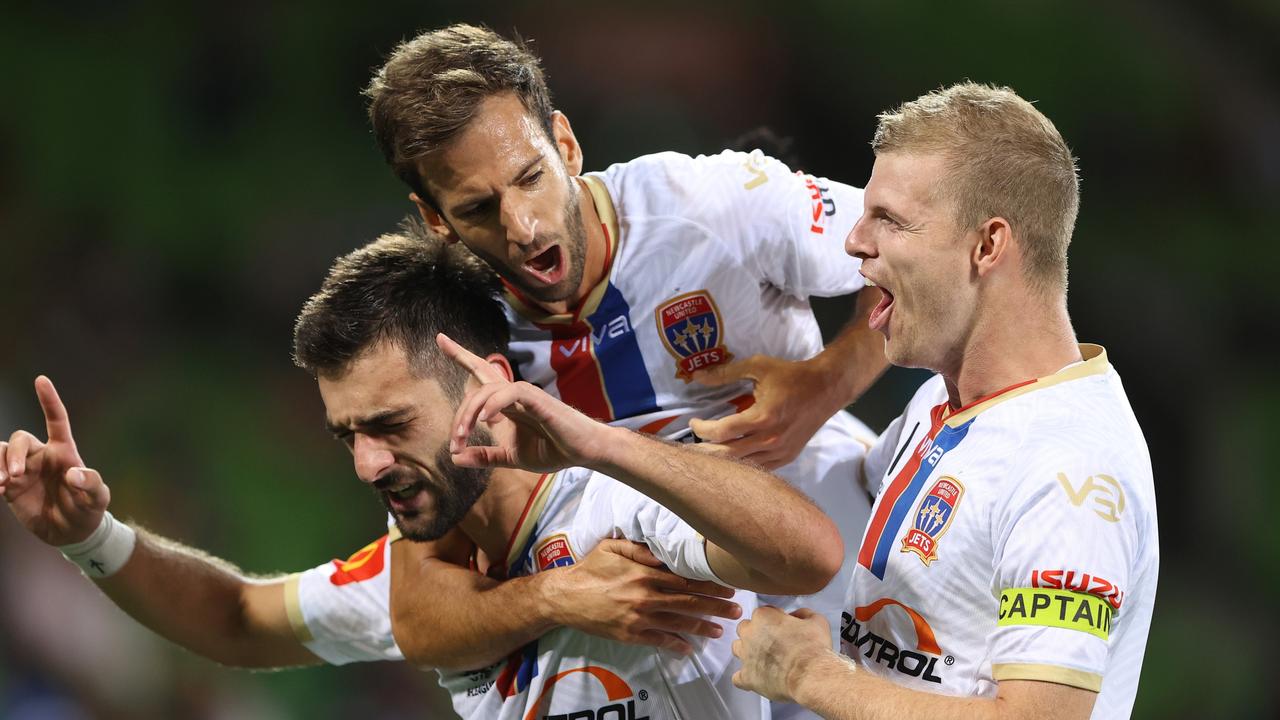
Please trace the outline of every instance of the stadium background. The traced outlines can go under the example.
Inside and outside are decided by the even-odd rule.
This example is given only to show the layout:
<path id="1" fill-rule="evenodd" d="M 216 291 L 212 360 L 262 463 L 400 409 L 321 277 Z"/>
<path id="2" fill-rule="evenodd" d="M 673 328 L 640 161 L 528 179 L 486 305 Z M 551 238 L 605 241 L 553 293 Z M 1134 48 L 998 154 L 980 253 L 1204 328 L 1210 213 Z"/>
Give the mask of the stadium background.
<path id="1" fill-rule="evenodd" d="M 248 3 L 70 2 L 0 8 L 0 244 L 0 430 L 42 427 L 30 382 L 37 372 L 50 373 L 67 401 L 83 454 L 112 484 L 114 511 L 258 572 L 301 569 L 357 550 L 380 531 L 381 516 L 368 491 L 354 482 L 346 452 L 324 434 L 314 384 L 288 360 L 292 319 L 333 258 L 390 228 L 410 206 L 371 142 L 358 92 L 393 43 L 417 30 L 465 19 L 527 36 L 544 59 L 557 105 L 571 117 L 592 170 L 651 151 L 713 152 L 760 124 L 795 139 L 793 151 L 808 171 L 861 185 L 869 174 L 875 112 L 962 78 L 1010 84 L 1053 119 L 1081 159 L 1084 201 L 1072 257 L 1071 309 L 1080 337 L 1107 344 L 1149 440 L 1158 486 L 1164 563 L 1135 718 L 1276 717 L 1279 697 L 1273 674 L 1277 621 L 1268 597 L 1277 590 L 1279 494 L 1267 422 L 1280 397 L 1273 349 L 1280 334 L 1276 229 L 1280 174 L 1280 5 L 1261 0 L 1092 2 L 847 3 L 830 0 L 706 5 L 545 2 L 505 8 L 451 0 L 433 3 L 388 2 L 371 11 Z M 0 718 L 402 718 L 434 716 L 422 703 L 432 676 L 390 665 L 254 674 L 224 670 L 159 641 L 120 615 L 51 550 L 34 542 L 0 512 Z M 895 414 L 921 375 L 894 370 L 857 411 L 879 429 Z M 839 324 L 846 304 L 818 306 L 828 330 Z"/>

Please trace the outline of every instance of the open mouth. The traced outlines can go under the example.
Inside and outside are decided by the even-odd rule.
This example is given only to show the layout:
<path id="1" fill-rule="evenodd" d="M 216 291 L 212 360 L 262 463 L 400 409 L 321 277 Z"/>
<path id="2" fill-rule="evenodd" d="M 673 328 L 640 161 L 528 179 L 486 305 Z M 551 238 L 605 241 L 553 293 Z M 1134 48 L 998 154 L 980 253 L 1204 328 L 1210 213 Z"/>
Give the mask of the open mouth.
<path id="1" fill-rule="evenodd" d="M 884 287 L 879 285 L 874 285 L 882 294 L 880 301 L 870 314 L 868 320 L 869 327 L 874 330 L 883 330 L 887 328 L 889 319 L 894 303 L 894 295 Z"/>
<path id="2" fill-rule="evenodd" d="M 523 262 L 521 266 L 526 272 L 540 282 L 550 286 L 559 282 L 565 275 L 562 248 L 558 245 L 553 245 Z"/>
<path id="3" fill-rule="evenodd" d="M 422 481 L 408 481 L 377 489 L 384 495 L 385 503 L 394 513 L 398 514 L 416 509 L 425 494 L 426 486 Z"/>

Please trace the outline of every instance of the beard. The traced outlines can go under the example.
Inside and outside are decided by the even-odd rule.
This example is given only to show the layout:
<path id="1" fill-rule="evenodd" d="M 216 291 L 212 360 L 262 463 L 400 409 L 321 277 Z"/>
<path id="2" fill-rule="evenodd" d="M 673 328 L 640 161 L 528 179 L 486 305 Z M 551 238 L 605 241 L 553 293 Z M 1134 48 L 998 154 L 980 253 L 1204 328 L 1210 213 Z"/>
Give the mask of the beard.
<path id="1" fill-rule="evenodd" d="M 581 285 L 585 269 L 586 249 L 586 233 L 580 205 L 573 185 L 574 180 L 570 179 L 569 198 L 562 212 L 564 233 L 538 233 L 532 242 L 535 247 L 547 248 L 553 245 L 560 245 L 563 263 L 567 263 L 565 276 L 555 285 L 550 286 L 533 283 L 515 268 L 510 267 L 504 260 L 491 256 L 487 253 L 473 251 L 503 278 L 525 295 L 536 302 L 548 304 L 572 300 Z"/>
<path id="2" fill-rule="evenodd" d="M 387 512 L 392 516 L 403 537 L 416 542 L 436 540 L 445 535 L 459 523 L 488 487 L 492 468 L 465 468 L 454 465 L 447 445 L 437 452 L 435 465 L 439 470 L 439 478 L 433 479 L 418 471 L 398 468 L 386 474 L 374 485 L 374 489 Z M 397 511 L 384 489 L 405 484 L 406 480 L 412 483 L 415 491 L 430 493 L 434 512 L 410 511 Z M 471 436 L 472 444 L 488 445 L 493 443 L 486 428 L 477 427 Z"/>

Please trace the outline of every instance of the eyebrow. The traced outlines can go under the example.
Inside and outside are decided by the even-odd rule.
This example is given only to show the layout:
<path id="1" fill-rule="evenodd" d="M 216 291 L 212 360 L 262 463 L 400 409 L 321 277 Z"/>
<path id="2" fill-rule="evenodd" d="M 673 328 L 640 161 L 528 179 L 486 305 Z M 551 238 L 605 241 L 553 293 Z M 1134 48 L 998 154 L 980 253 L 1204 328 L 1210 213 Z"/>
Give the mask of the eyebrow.
<path id="1" fill-rule="evenodd" d="M 529 172 L 532 168 L 545 159 L 545 156 L 541 153 L 537 153 L 539 154 L 527 162 L 519 171 L 515 173 L 510 182 L 513 184 L 517 182 Z M 453 204 L 451 210 L 454 215 L 458 215 L 458 209 L 486 201 L 493 195 L 488 193 L 488 195 L 472 197 Z"/>
<path id="2" fill-rule="evenodd" d="M 325 430 L 336 436 L 344 434 L 352 430 L 374 428 L 393 424 L 409 412 L 409 408 L 397 408 L 382 411 L 366 417 L 354 420 L 349 424 L 334 423 L 326 418 L 325 423 Z"/>

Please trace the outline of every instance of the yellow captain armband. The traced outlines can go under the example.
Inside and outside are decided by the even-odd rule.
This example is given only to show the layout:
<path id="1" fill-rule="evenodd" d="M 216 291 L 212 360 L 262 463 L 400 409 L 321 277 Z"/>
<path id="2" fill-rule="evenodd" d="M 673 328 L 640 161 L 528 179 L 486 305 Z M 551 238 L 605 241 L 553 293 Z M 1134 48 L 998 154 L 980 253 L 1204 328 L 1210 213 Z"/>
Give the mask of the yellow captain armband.
<path id="1" fill-rule="evenodd" d="M 1113 610 L 1108 602 L 1093 595 L 1071 591 L 1036 588 L 1010 588 L 1001 592 L 998 626 L 1026 625 L 1063 628 L 1077 630 L 1091 634 L 1104 640 L 1108 640 Z"/>

